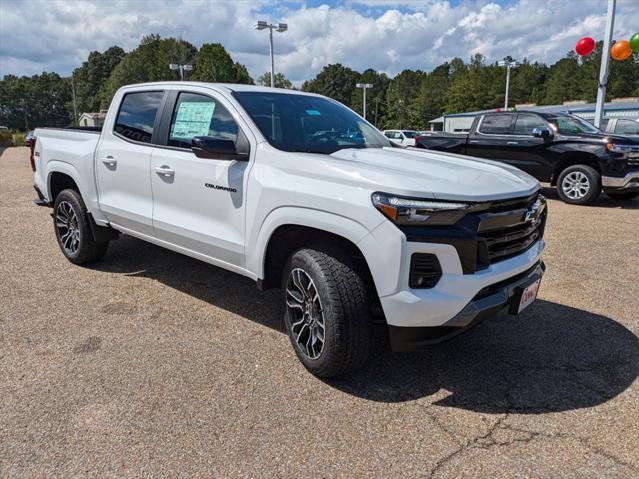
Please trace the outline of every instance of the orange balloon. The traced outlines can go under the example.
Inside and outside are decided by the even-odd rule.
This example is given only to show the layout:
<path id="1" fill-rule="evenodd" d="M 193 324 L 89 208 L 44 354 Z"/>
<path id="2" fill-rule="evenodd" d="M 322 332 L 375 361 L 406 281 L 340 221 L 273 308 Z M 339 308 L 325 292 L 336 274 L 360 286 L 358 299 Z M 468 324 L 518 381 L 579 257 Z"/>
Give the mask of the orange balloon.
<path id="1" fill-rule="evenodd" d="M 632 50 L 629 41 L 625 40 L 620 40 L 615 43 L 611 48 L 610 53 L 612 58 L 616 60 L 620 60 L 622 61 L 628 59 L 632 54 Z"/>

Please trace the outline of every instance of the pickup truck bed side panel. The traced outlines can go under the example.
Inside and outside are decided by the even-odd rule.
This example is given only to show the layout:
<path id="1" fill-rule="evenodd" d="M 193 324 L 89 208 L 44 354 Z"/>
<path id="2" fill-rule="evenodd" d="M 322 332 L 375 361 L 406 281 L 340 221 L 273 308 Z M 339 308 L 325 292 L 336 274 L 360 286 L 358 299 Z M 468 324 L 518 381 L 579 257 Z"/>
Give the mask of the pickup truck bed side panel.
<path id="1" fill-rule="evenodd" d="M 53 201 L 51 193 L 51 176 L 53 172 L 63 173 L 71 177 L 78 187 L 87 207 L 98 224 L 104 224 L 106 220 L 102 214 L 97 202 L 98 196 L 94 170 L 94 160 L 95 150 L 100 139 L 99 133 L 70 130 L 39 128 L 34 133 L 37 139 L 35 151 L 36 155 L 36 173 L 35 178 L 36 184 L 48 201 Z M 72 144 L 72 150 L 68 147 Z"/>

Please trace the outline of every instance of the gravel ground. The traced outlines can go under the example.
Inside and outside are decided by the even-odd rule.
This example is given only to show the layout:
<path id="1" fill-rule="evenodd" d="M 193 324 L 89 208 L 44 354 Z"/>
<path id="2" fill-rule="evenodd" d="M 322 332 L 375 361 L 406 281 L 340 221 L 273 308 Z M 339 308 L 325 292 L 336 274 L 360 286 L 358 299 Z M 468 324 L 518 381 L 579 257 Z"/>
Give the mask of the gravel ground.
<path id="1" fill-rule="evenodd" d="M 339 380 L 320 381 L 303 370 L 283 332 L 278 292 L 259 293 L 250 280 L 126 236 L 113 243 L 104 261 L 87 269 L 71 265 L 58 250 L 48 210 L 35 206 L 26 148 L 10 148 L 0 159 L 0 477 L 142 476 L 291 477 L 639 477 L 639 260 L 639 201 L 618 202 L 603 196 L 595 207 L 578 207 L 561 204 L 550 189 L 550 217 L 547 229 L 547 270 L 538 301 L 516 320 L 504 314 L 486 321 L 465 335 L 421 353 L 392 355 L 382 340 L 367 368 Z"/>

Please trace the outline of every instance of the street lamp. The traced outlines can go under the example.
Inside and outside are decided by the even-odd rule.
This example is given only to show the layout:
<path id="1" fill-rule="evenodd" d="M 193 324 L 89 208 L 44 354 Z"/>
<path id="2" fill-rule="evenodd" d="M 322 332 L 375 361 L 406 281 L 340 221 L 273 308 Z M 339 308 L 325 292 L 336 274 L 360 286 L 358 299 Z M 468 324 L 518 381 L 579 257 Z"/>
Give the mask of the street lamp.
<path id="1" fill-rule="evenodd" d="M 193 69 L 193 65 L 187 64 L 183 65 L 179 64 L 170 64 L 169 67 L 172 70 L 179 70 L 180 74 L 180 80 L 184 82 L 184 71 L 192 71 Z"/>
<path id="2" fill-rule="evenodd" d="M 363 83 L 357 83 L 356 86 L 358 88 L 362 88 L 363 92 L 363 118 L 366 119 L 366 90 L 373 87 L 373 84 Z"/>
<path id="3" fill-rule="evenodd" d="M 505 107 L 504 105 L 505 110 L 508 110 L 509 88 L 510 74 L 510 70 L 518 65 L 519 64 L 515 61 L 499 61 L 497 64 L 502 67 L 505 66 L 507 69 L 506 85 L 505 100 Z"/>
<path id="4" fill-rule="evenodd" d="M 273 46 L 273 32 L 274 28 L 277 32 L 285 32 L 288 28 L 286 23 L 271 24 L 265 21 L 258 21 L 255 27 L 256 30 L 260 30 L 269 29 L 269 48 L 270 54 L 271 76 L 271 87 L 275 87 L 274 59 Z"/>

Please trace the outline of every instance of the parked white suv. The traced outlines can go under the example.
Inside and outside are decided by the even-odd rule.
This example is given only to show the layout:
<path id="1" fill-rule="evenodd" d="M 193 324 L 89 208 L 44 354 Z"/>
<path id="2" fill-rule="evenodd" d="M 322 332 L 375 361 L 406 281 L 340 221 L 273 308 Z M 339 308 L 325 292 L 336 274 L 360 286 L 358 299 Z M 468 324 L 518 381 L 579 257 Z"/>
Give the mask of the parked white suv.
<path id="1" fill-rule="evenodd" d="M 543 270 L 545 203 L 536 180 L 515 168 L 492 162 L 436 152 L 394 148 L 374 127 L 340 103 L 318 95 L 254 86 L 180 82 L 131 85 L 116 92 L 101 132 L 78 129 L 36 129 L 31 158 L 39 204 L 54 207 L 54 231 L 63 254 L 76 265 L 98 260 L 105 254 L 109 242 L 122 232 L 252 278 L 262 288 L 282 288 L 287 332 L 300 361 L 314 374 L 328 378 L 362 365 L 369 353 L 373 320 L 387 325 L 394 350 L 412 350 L 447 338 L 505 307 L 515 314 L 534 301 Z"/>
<path id="2" fill-rule="evenodd" d="M 382 133 L 392 142 L 400 146 L 408 147 L 409 146 L 415 146 L 415 140 L 418 135 L 416 131 L 410 130 L 384 130 Z"/>

